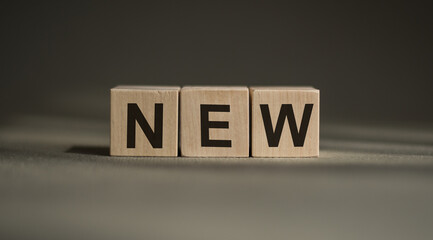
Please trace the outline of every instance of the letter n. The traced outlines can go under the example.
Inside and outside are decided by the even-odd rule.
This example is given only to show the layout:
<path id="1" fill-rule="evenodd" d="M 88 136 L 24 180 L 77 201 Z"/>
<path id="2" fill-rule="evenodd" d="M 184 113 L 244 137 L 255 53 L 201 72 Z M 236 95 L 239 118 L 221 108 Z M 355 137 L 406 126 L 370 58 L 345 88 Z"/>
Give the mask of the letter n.
<path id="1" fill-rule="evenodd" d="M 142 130 L 148 139 L 153 148 L 162 148 L 163 120 L 163 103 L 155 103 L 154 126 L 153 132 L 149 124 L 143 115 L 137 104 L 133 103 L 128 103 L 127 116 L 127 148 L 135 148 L 136 136 L 136 122 L 139 124 Z"/>

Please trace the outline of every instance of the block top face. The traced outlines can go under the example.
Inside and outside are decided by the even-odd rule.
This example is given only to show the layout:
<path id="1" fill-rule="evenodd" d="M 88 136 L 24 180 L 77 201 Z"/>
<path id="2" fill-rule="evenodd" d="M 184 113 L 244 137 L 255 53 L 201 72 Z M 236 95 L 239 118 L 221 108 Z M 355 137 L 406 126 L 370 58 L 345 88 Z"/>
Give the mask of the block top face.
<path id="1" fill-rule="evenodd" d="M 247 91 L 248 89 L 248 87 L 244 86 L 184 86 L 182 89 L 182 91 L 195 91 L 199 90 L 214 91 L 231 91 L 236 90 Z"/>
<path id="2" fill-rule="evenodd" d="M 164 91 L 168 91 L 172 90 L 179 91 L 181 87 L 177 86 L 146 86 L 128 85 L 120 85 L 111 89 L 112 91 L 123 90 L 141 90 Z"/>
<path id="3" fill-rule="evenodd" d="M 251 88 L 250 86 L 250 91 L 254 92 L 255 91 L 292 91 L 319 92 L 319 90 L 313 87 L 309 86 L 252 86 Z"/>

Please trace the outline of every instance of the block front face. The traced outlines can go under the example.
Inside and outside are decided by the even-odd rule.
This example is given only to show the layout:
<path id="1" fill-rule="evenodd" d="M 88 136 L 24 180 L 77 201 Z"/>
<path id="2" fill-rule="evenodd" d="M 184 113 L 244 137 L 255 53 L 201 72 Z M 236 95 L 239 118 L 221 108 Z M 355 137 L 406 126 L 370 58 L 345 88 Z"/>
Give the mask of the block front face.
<path id="1" fill-rule="evenodd" d="M 178 109 L 179 87 L 161 87 L 139 86 L 120 86 L 115 88 L 111 89 L 111 127 L 110 154 L 117 156 L 177 156 L 178 150 Z"/>
<path id="2" fill-rule="evenodd" d="M 180 131 L 181 137 L 180 143 L 182 156 L 201 157 L 249 157 L 249 92 L 247 87 L 184 87 L 181 91 L 180 123 L 181 127 Z"/>
<path id="3" fill-rule="evenodd" d="M 315 157 L 319 156 L 319 90 L 308 87 L 250 87 L 252 116 L 251 123 L 252 131 L 252 157 Z"/>

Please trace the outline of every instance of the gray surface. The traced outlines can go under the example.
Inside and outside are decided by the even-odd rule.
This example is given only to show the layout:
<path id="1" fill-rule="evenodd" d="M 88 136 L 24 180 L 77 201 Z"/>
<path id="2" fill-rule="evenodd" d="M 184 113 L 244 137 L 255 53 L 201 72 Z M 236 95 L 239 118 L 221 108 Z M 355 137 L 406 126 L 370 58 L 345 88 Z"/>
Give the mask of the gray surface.
<path id="1" fill-rule="evenodd" d="M 7 239 L 240 239 L 433 239 L 433 156 L 433 130 L 431 126 L 378 125 L 341 123 L 337 124 L 322 123 L 321 157 L 301 159 L 264 159 L 244 158 L 236 159 L 108 157 L 108 121 L 57 117 L 21 115 L 9 118 L 0 127 L 0 238 Z"/>

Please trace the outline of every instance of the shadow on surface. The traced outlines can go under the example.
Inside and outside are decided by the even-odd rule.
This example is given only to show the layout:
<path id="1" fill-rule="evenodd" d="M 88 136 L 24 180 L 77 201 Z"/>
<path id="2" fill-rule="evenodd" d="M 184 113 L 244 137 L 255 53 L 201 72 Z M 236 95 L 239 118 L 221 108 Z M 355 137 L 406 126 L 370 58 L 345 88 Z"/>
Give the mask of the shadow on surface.
<path id="1" fill-rule="evenodd" d="M 250 170 L 264 172 L 271 172 L 299 173 L 303 172 L 338 173 L 349 174 L 367 172 L 412 172 L 418 174 L 422 173 L 431 176 L 433 169 L 433 162 L 427 161 L 409 161 L 401 162 L 393 160 L 392 156 L 383 159 L 383 156 L 378 157 L 377 161 L 370 161 L 343 159 L 341 157 L 335 156 L 333 152 L 324 151 L 323 157 L 317 158 L 213 158 L 173 157 L 125 157 L 109 156 L 109 147 L 92 147 L 74 146 L 67 150 L 66 153 L 78 153 L 75 155 L 64 156 L 61 160 L 74 162 L 78 161 L 84 163 L 126 168 L 146 168 L 169 169 L 210 170 L 217 171 L 221 170 L 226 171 Z M 47 159 L 45 156 L 41 158 Z"/>
<path id="2" fill-rule="evenodd" d="M 431 156 L 433 153 L 433 149 L 430 145 L 394 143 L 387 141 L 360 140 L 344 139 L 346 140 L 327 138 L 322 138 L 320 144 L 320 151 L 326 150 L 342 152 L 350 152 L 368 154 L 384 154 L 389 155 L 412 156 Z"/>
<path id="3" fill-rule="evenodd" d="M 346 141 L 346 140 L 363 142 L 392 144 L 414 146 L 426 146 L 433 147 L 433 129 L 431 124 L 422 124 L 415 126 L 408 126 L 400 124 L 388 125 L 379 124 L 377 125 L 371 125 L 360 123 L 348 123 L 336 124 L 328 123 L 326 124 L 321 124 L 321 141 L 323 136 L 327 139 L 342 141 Z"/>
<path id="4" fill-rule="evenodd" d="M 66 151 L 66 153 L 73 153 L 90 155 L 107 156 L 109 156 L 109 147 L 93 146 L 73 146 Z"/>

